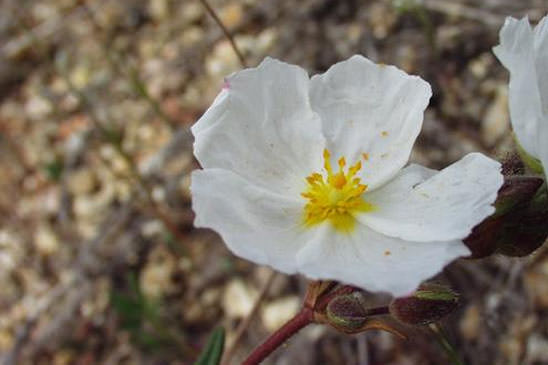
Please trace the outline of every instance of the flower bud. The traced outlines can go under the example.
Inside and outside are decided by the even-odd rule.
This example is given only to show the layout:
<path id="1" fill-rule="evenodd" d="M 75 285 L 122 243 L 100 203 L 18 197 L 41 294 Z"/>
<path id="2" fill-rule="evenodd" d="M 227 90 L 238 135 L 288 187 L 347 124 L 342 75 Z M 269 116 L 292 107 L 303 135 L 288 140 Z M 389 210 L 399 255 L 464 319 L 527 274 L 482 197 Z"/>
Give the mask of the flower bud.
<path id="1" fill-rule="evenodd" d="M 501 252 L 500 245 L 507 246 L 509 242 L 514 241 L 516 231 L 522 234 L 524 229 L 531 232 L 531 240 L 535 242 L 530 245 L 525 243 L 523 246 L 534 246 L 538 248 L 536 234 L 543 230 L 535 221 L 534 217 L 529 217 L 529 206 L 539 190 L 544 180 L 538 177 L 518 176 L 510 176 L 505 178 L 504 184 L 499 190 L 497 199 L 495 203 L 496 211 L 492 216 L 486 219 L 472 230 L 472 232 L 464 241 L 472 253 L 471 258 L 480 258 L 488 256 L 497 251 Z"/>
<path id="2" fill-rule="evenodd" d="M 497 249 L 498 237 L 500 233 L 500 230 L 503 225 L 503 221 L 502 217 L 489 217 L 474 228 L 469 236 L 463 240 L 464 244 L 471 250 L 471 254 L 468 258 L 474 259 L 487 257 L 493 254 Z"/>
<path id="3" fill-rule="evenodd" d="M 510 211 L 515 205 L 526 203 L 532 199 L 544 181 L 543 178 L 526 176 L 510 176 L 505 178 L 503 186 L 499 189 L 497 198 L 494 204 L 496 209 L 495 216 L 500 216 Z"/>
<path id="4" fill-rule="evenodd" d="M 364 306 L 363 299 L 359 293 L 355 293 L 353 294 L 337 296 L 330 301 L 326 309 L 326 312 L 328 323 L 332 325 L 336 328 L 344 332 L 352 332 L 362 327 L 365 323 L 367 319 L 367 312 Z"/>
<path id="5" fill-rule="evenodd" d="M 458 305 L 458 295 L 448 288 L 441 285 L 433 284 L 423 284 L 417 291 L 410 296 L 395 299 L 390 303 L 389 308 L 390 314 L 402 323 L 413 325 L 424 325 L 438 321 L 455 310 Z"/>
<path id="6" fill-rule="evenodd" d="M 497 253 L 509 256 L 516 256 L 520 257 L 529 255 L 543 244 L 548 236 L 548 192 L 545 185 L 537 193 L 528 204 L 507 214 L 497 242 Z"/>

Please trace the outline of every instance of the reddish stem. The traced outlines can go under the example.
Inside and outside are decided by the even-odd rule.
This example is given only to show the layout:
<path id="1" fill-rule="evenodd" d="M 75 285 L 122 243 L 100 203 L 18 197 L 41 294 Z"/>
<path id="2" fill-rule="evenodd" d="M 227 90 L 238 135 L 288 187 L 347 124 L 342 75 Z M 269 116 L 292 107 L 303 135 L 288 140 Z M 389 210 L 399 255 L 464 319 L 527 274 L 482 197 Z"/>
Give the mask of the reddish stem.
<path id="1" fill-rule="evenodd" d="M 275 350 L 279 347 L 288 339 L 300 330 L 313 322 L 313 311 L 309 308 L 303 307 L 301 311 L 270 336 L 259 346 L 254 350 L 242 364 L 245 365 L 254 365 L 260 363 Z"/>
<path id="2" fill-rule="evenodd" d="M 384 307 L 379 307 L 366 309 L 366 312 L 367 316 L 374 316 L 381 315 L 385 315 L 390 313 L 389 308 L 388 306 L 382 306 Z"/>

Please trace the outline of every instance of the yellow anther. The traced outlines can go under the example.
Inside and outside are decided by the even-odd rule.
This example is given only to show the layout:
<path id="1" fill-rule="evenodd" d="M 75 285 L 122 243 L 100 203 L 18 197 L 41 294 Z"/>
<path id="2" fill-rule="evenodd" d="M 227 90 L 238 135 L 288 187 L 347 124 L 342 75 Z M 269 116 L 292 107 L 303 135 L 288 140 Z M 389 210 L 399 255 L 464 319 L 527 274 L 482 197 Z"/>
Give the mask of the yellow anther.
<path id="1" fill-rule="evenodd" d="M 327 220 L 338 230 L 346 232 L 350 231 L 354 226 L 356 221 L 354 217 L 355 213 L 371 211 L 375 206 L 363 200 L 362 195 L 367 189 L 367 185 L 361 184 L 359 177 L 354 177 L 362 167 L 361 160 L 353 165 L 345 172 L 346 161 L 344 157 L 338 159 L 339 172 L 333 173 L 330 162 L 330 153 L 326 148 L 323 153 L 325 175 L 315 172 L 309 175 L 306 179 L 308 185 L 307 190 L 300 195 L 309 200 L 304 208 L 304 222 L 306 226 L 313 226 Z"/>
<path id="2" fill-rule="evenodd" d="M 360 160 L 357 163 L 349 168 L 349 176 L 353 176 L 360 170 L 361 170 L 362 165 Z"/>
<path id="3" fill-rule="evenodd" d="M 339 173 L 333 176 L 332 184 L 335 188 L 340 189 L 342 189 L 346 183 L 346 178 L 343 173 L 339 172 Z"/>

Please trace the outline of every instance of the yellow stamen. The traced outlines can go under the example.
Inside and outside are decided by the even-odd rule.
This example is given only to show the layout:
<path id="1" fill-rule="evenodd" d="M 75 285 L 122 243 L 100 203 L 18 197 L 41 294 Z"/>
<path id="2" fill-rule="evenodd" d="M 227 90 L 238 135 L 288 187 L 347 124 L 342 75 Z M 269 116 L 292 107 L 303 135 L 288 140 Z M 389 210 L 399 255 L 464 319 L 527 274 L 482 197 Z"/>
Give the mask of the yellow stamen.
<path id="1" fill-rule="evenodd" d="M 330 153 L 326 148 L 323 153 L 325 176 L 319 173 L 315 172 L 305 178 L 309 186 L 301 195 L 308 200 L 304 208 L 304 222 L 305 226 L 312 226 L 323 222 L 327 220 L 332 224 L 335 229 L 344 232 L 349 232 L 354 228 L 356 221 L 354 217 L 355 213 L 370 211 L 374 209 L 373 205 L 363 200 L 362 195 L 367 189 L 366 185 L 360 183 L 360 178 L 355 176 L 362 167 L 361 160 L 349 167 L 347 172 L 343 171 L 346 165 L 345 157 L 341 157 L 338 161 L 339 170 L 334 173 L 330 163 Z"/>

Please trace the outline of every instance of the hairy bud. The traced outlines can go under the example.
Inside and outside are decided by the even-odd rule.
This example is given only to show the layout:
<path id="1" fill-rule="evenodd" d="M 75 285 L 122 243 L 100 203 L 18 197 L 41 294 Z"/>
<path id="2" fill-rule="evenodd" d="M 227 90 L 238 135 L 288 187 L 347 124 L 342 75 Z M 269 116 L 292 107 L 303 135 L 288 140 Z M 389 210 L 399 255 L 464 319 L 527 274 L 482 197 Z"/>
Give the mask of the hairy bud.
<path id="1" fill-rule="evenodd" d="M 435 284 L 424 284 L 412 295 L 407 297 L 397 298 L 392 301 L 389 306 L 389 310 L 391 315 L 402 323 L 413 325 L 424 325 L 438 321 L 455 310 L 458 305 L 458 295 L 447 287 Z"/>
<path id="2" fill-rule="evenodd" d="M 522 248 L 529 247 L 538 247 L 539 237 L 543 235 L 545 230 L 536 220 L 544 218 L 538 218 L 538 213 L 542 203 L 536 202 L 544 180 L 538 177 L 518 176 L 510 176 L 505 178 L 505 182 L 499 191 L 495 204 L 496 212 L 474 228 L 472 232 L 464 241 L 472 253 L 471 258 L 480 258 L 488 256 L 498 251 L 502 253 L 509 252 L 506 248 L 514 242 L 517 234 L 530 237 L 527 243 L 520 242 Z M 526 249 L 517 250 L 524 253 L 533 251 Z M 505 251 L 500 249 L 504 247 Z"/>
<path id="3" fill-rule="evenodd" d="M 359 294 L 353 294 L 337 296 L 330 301 L 326 309 L 327 321 L 336 328 L 344 332 L 351 332 L 356 330 L 363 326 L 367 319 L 367 312 L 364 306 L 363 299 Z"/>
<path id="4" fill-rule="evenodd" d="M 495 216 L 501 216 L 511 211 L 515 207 L 521 204 L 529 202 L 535 195 L 535 194 L 544 182 L 543 178 L 527 176 L 510 176 L 505 178 L 504 183 L 498 192 L 498 195 L 494 205 L 496 209 Z"/>
<path id="5" fill-rule="evenodd" d="M 548 236 L 548 191 L 544 185 L 530 201 L 527 205 L 508 213 L 504 221 L 504 225 L 501 229 L 497 244 L 497 253 L 509 256 L 526 256 L 530 254 L 540 247 L 546 240 Z"/>

